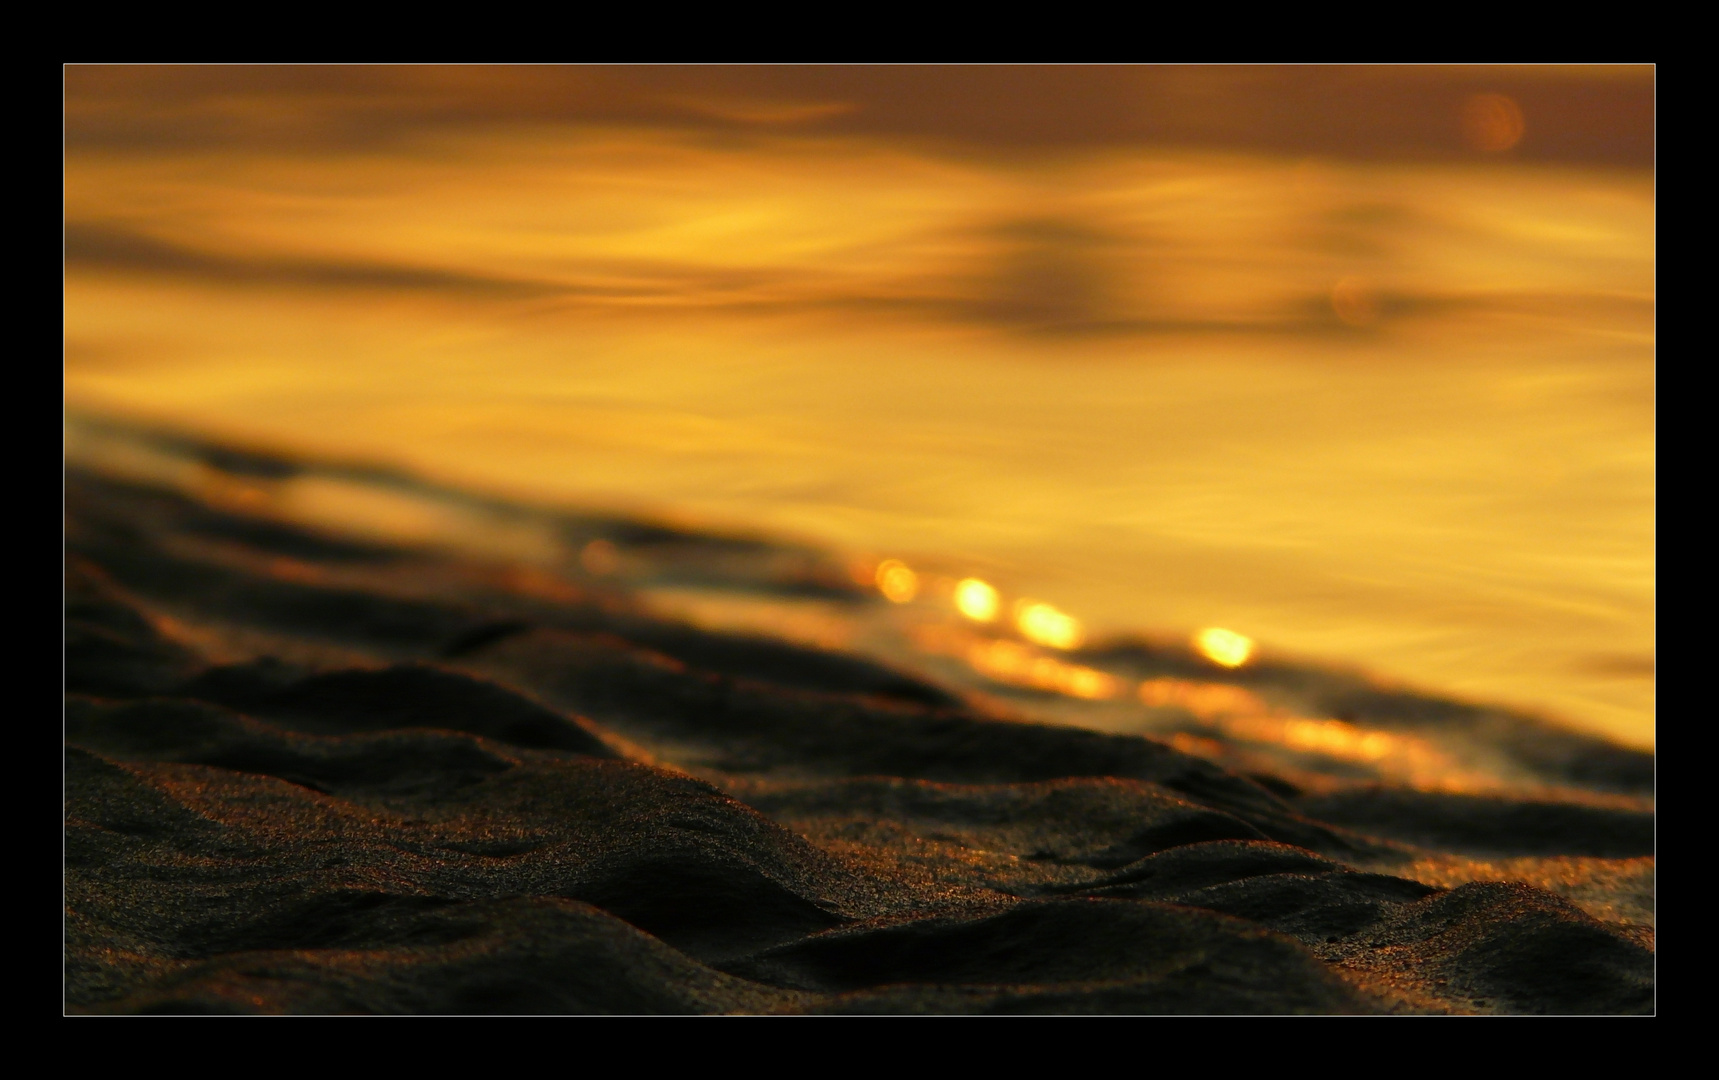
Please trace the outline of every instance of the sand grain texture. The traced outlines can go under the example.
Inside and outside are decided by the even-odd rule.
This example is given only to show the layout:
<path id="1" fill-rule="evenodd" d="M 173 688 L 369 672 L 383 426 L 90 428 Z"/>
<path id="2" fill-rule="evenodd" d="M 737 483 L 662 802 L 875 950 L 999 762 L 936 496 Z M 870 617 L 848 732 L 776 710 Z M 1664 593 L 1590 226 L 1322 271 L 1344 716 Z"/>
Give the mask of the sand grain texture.
<path id="1" fill-rule="evenodd" d="M 1368 783 L 1305 793 L 1285 779 L 1251 778 L 1149 739 L 1002 717 L 928 680 L 848 655 L 706 631 L 652 617 L 621 595 L 569 585 L 556 596 L 496 584 L 497 576 L 445 555 L 340 541 L 219 509 L 178 493 L 71 471 L 67 477 L 66 694 L 66 1010 L 76 1013 L 1652 1013 L 1651 929 L 1600 916 L 1546 887 L 1517 881 L 1421 882 L 1406 868 L 1478 851 L 1611 864 L 1652 855 L 1652 812 L 1593 800 L 1447 794 Z M 1556 767 L 1602 777 L 1595 790 L 1642 785 L 1639 757 L 1582 747 Z"/>

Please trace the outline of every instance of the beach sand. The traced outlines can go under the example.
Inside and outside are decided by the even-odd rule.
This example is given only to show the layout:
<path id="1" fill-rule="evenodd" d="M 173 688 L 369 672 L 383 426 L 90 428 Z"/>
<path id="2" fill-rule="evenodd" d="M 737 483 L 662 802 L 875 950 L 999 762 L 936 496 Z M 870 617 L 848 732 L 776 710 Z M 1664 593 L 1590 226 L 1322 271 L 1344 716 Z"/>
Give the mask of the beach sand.
<path id="1" fill-rule="evenodd" d="M 1232 675 L 1261 694 L 1288 686 L 1355 728 L 1472 749 L 1512 783 L 1415 783 L 1374 770 L 1349 776 L 1209 726 L 1193 741 L 1046 722 L 1029 696 L 983 695 L 856 654 L 677 622 L 612 583 L 523 572 L 502 562 L 322 534 L 175 490 L 70 467 L 66 483 L 66 1011 L 73 1013 L 657 1013 L 1642 1014 L 1654 1011 L 1652 756 L 1520 716 L 1365 686 L 1337 673 L 1269 666 Z M 1186 656 L 1122 643 L 1105 655 L 1145 676 L 1185 677 Z M 875 594 L 828 585 L 834 603 L 881 604 Z"/>

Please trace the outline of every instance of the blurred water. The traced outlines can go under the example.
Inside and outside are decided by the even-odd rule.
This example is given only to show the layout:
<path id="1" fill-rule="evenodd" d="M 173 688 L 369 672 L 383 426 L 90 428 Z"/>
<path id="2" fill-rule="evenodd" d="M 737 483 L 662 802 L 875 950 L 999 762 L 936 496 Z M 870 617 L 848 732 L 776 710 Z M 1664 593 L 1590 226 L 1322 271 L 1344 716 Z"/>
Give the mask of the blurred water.
<path id="1" fill-rule="evenodd" d="M 531 504 L 594 508 L 799 541 L 868 572 L 888 556 L 924 573 L 927 605 L 969 575 L 1078 617 L 1088 638 L 1145 631 L 1181 641 L 1200 627 L 1228 627 L 1258 641 L 1262 655 L 1338 661 L 1442 692 L 1525 707 L 1642 747 L 1654 743 L 1654 197 L 1649 173 L 1573 165 L 1353 162 L 1269 154 L 1103 148 L 993 157 L 871 135 L 723 137 L 640 126 L 475 125 L 377 145 L 73 144 L 67 155 L 66 398 L 78 414 L 130 417 L 247 444 L 396 466 L 445 484 Z M 368 480 L 294 495 L 323 515 L 401 536 L 479 536 L 523 559 L 567 558 L 524 523 L 510 532 L 379 495 Z M 690 617 L 850 645 L 865 632 L 809 601 L 740 598 L 655 580 L 657 601 Z M 970 667 L 971 643 L 932 635 L 913 646 Z"/>

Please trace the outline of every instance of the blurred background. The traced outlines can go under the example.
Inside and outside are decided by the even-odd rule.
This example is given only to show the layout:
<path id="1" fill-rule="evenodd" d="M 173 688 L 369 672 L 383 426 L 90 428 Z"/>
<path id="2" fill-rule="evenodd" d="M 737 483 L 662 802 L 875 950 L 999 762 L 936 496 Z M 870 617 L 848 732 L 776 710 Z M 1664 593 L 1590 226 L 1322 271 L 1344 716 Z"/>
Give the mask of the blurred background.
<path id="1" fill-rule="evenodd" d="M 1220 628 L 1264 654 L 1356 668 L 1386 681 L 1523 709 L 1642 748 L 1654 743 L 1654 73 L 1652 67 L 71 67 L 65 69 L 65 383 L 70 455 L 92 454 L 88 423 L 115 420 L 314 458 L 362 461 L 527 505 L 593 509 L 831 549 L 893 601 L 952 604 L 970 621 L 1017 619 L 1024 637 L 1053 651 L 1124 634 L 1179 640 Z M 324 499 L 319 514 L 407 539 L 446 528 L 394 502 Z M 782 608 L 724 607 L 662 589 L 690 617 L 842 641 Z M 585 573 L 624 574 L 625 551 L 584 548 Z"/>

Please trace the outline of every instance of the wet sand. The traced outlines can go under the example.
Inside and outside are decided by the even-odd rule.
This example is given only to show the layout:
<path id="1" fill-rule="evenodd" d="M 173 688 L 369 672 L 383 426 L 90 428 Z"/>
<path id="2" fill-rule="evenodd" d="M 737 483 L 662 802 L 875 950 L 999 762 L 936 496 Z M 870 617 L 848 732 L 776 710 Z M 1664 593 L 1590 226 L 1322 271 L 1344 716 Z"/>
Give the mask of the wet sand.
<path id="1" fill-rule="evenodd" d="M 171 490 L 73 468 L 67 473 L 66 1011 L 77 1013 L 1150 1013 L 1650 1013 L 1654 1010 L 1652 756 L 1511 714 L 1363 686 L 1335 673 L 1270 666 L 1235 678 L 1294 685 L 1362 722 L 1480 747 L 1534 783 L 1461 789 L 1273 765 L 1209 730 L 1199 756 L 1148 736 L 1044 722 L 1044 715 L 856 655 L 678 623 L 604 582 L 526 573 L 499 562 L 324 535 Z M 1182 657 L 1124 643 L 1109 648 L 1140 670 L 1173 674 Z M 879 604 L 875 595 L 828 586 L 841 603 Z"/>

